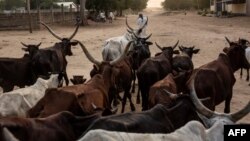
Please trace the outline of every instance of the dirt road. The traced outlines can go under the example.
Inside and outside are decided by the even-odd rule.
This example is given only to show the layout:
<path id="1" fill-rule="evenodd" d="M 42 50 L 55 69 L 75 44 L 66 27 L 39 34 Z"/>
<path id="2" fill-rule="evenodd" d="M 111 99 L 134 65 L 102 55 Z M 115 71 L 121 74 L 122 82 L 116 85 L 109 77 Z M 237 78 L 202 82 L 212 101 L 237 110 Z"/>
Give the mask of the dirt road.
<path id="1" fill-rule="evenodd" d="M 198 54 L 193 56 L 193 60 L 195 67 L 198 67 L 217 58 L 218 55 L 227 44 L 226 40 L 223 38 L 226 36 L 232 40 L 236 40 L 240 37 L 250 39 L 250 17 L 221 18 L 209 17 L 203 17 L 198 15 L 194 12 L 188 12 L 187 15 L 181 14 L 168 14 L 157 11 L 157 12 L 149 10 L 143 13 L 149 15 L 149 21 L 147 29 L 147 33 L 152 33 L 151 41 L 156 42 L 161 45 L 174 45 L 179 39 L 180 45 L 191 46 L 195 45 L 196 48 L 200 48 L 202 50 Z M 82 27 L 79 30 L 75 38 L 83 42 L 93 56 L 94 56 L 101 61 L 101 50 L 103 41 L 111 37 L 123 35 L 126 31 L 125 18 L 118 18 L 112 24 L 106 23 L 90 23 L 90 26 Z M 37 44 L 42 41 L 41 48 L 52 46 L 57 40 L 46 30 L 44 29 L 30 34 L 26 31 L 0 31 L 0 57 L 22 57 L 24 53 L 21 49 L 21 41 L 27 44 Z M 92 64 L 88 61 L 78 45 L 72 49 L 74 56 L 70 57 L 67 57 L 68 62 L 68 66 L 67 70 L 70 77 L 73 75 L 83 75 L 89 79 L 89 73 L 92 68 Z M 237 81 L 234 87 L 234 92 L 231 104 L 231 111 L 234 112 L 242 108 L 250 100 L 250 87 L 245 80 L 245 75 L 240 79 L 238 70 L 235 74 Z M 74 29 L 72 26 L 52 26 L 55 32 L 64 37 L 69 37 L 72 33 Z M 135 22 L 138 15 L 128 15 L 129 22 L 132 27 L 136 27 Z M 154 45 L 150 47 L 152 55 L 159 51 L 157 47 Z M 240 121 L 250 123 L 250 114 Z M 224 103 L 223 103 L 215 109 L 222 112 L 224 108 Z M 140 111 L 140 105 L 137 105 L 137 111 Z M 133 99 L 133 100 L 135 104 L 135 99 Z"/>

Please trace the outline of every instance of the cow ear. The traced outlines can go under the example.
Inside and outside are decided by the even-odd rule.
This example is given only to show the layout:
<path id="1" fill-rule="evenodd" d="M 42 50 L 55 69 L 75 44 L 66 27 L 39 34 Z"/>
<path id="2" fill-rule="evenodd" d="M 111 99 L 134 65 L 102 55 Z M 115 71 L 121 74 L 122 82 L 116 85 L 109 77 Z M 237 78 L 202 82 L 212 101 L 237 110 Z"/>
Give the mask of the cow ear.
<path id="1" fill-rule="evenodd" d="M 153 45 L 153 43 L 148 41 L 146 41 L 146 44 L 149 45 Z"/>
<path id="2" fill-rule="evenodd" d="M 182 51 L 183 51 L 183 47 L 181 46 L 179 46 L 179 50 Z"/>
<path id="3" fill-rule="evenodd" d="M 75 46 L 79 43 L 77 41 L 73 41 L 69 43 L 73 46 Z"/>
<path id="4" fill-rule="evenodd" d="M 226 47 L 223 49 L 223 52 L 227 53 L 229 49 L 230 48 Z"/>
<path id="5" fill-rule="evenodd" d="M 173 54 L 180 54 L 179 50 L 175 50 L 174 49 Z"/>
<path id="6" fill-rule="evenodd" d="M 28 48 L 22 48 L 23 51 L 28 52 Z"/>
<path id="7" fill-rule="evenodd" d="M 196 54 L 201 50 L 199 49 L 194 49 L 193 52 L 195 54 Z"/>

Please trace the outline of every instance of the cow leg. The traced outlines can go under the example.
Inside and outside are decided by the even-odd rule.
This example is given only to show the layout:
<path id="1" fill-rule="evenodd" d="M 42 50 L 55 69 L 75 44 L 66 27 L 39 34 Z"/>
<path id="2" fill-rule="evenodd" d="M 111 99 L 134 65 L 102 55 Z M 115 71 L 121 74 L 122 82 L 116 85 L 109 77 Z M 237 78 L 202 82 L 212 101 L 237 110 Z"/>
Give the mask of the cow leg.
<path id="1" fill-rule="evenodd" d="M 243 70 L 243 68 L 241 68 L 240 71 L 240 78 L 242 78 Z"/>
<path id="2" fill-rule="evenodd" d="M 249 81 L 249 68 L 247 68 L 247 76 L 246 81 Z"/>
<path id="3" fill-rule="evenodd" d="M 225 101 L 225 106 L 224 113 L 230 113 L 230 104 L 232 97 L 232 91 L 231 94 L 229 94 Z"/>
<path id="4" fill-rule="evenodd" d="M 142 111 L 144 111 L 148 109 L 147 104 L 148 106 L 147 102 L 148 104 L 148 94 L 147 94 L 149 90 L 147 90 L 149 89 L 145 87 L 145 88 L 141 90 L 142 104 Z"/>
<path id="5" fill-rule="evenodd" d="M 66 70 L 64 72 L 63 78 L 64 77 L 66 85 L 67 87 L 69 83 L 69 81 L 68 76 Z"/>
<path id="6" fill-rule="evenodd" d="M 124 113 L 126 103 L 127 99 L 127 97 L 125 93 L 124 93 L 122 101 L 122 108 L 121 113 Z"/>
<path id="7" fill-rule="evenodd" d="M 138 84 L 138 88 L 136 101 L 137 104 L 140 104 L 140 92 L 139 81 Z"/>
<path id="8" fill-rule="evenodd" d="M 136 75 L 135 70 L 132 71 L 133 77 L 132 90 L 131 92 L 134 93 L 135 91 L 135 87 Z"/>
<path id="9" fill-rule="evenodd" d="M 131 111 L 135 111 L 135 107 L 132 101 L 132 97 L 130 92 L 128 91 L 130 90 L 126 91 L 125 90 L 125 94 L 129 100 L 130 104 Z"/>

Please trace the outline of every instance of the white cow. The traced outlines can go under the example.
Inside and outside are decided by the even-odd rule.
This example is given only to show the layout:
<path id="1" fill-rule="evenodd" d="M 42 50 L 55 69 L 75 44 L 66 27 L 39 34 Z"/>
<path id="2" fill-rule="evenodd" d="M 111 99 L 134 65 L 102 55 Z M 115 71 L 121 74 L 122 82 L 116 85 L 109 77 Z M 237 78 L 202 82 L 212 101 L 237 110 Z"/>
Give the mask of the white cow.
<path id="1" fill-rule="evenodd" d="M 56 88 L 61 83 L 61 79 L 60 79 L 58 74 L 52 74 L 48 80 L 45 80 L 41 78 L 38 78 L 35 84 L 34 84 L 29 87 L 24 88 L 15 90 L 10 92 L 1 94 L 0 97 L 0 117 L 17 116 L 25 116 L 27 111 L 31 108 L 44 96 L 45 92 L 46 89 L 51 88 Z"/>
<path id="2" fill-rule="evenodd" d="M 134 29 L 129 26 L 127 22 L 127 17 L 126 20 L 126 24 L 128 28 L 128 32 L 121 36 L 115 37 L 110 38 L 105 41 L 103 47 L 102 52 L 102 56 L 104 61 L 111 61 L 115 59 L 121 55 L 129 41 L 132 41 L 136 39 L 135 35 L 136 36 L 140 37 L 140 34 L 142 30 L 145 26 L 145 25 L 138 29 Z M 146 38 L 148 38 L 147 36 Z"/>
<path id="3" fill-rule="evenodd" d="M 195 91 L 193 83 L 192 82 L 191 98 L 197 110 L 200 114 L 201 118 L 206 126 L 205 128 L 200 122 L 196 121 L 190 121 L 184 126 L 178 129 L 174 132 L 169 134 L 144 134 L 132 133 L 120 132 L 101 130 L 101 129 L 89 131 L 84 137 L 77 141 L 87 141 L 91 140 L 100 141 L 125 141 L 123 140 L 130 141 L 224 141 L 224 125 L 229 124 L 233 124 L 245 116 L 250 112 L 250 102 L 249 100 L 248 105 L 241 110 L 233 114 L 227 114 L 214 112 L 208 109 L 199 101 Z"/>
<path id="4" fill-rule="evenodd" d="M 15 138 L 13 134 L 5 127 L 3 129 L 3 133 L 2 137 L 3 135 L 3 140 L 6 141 L 20 141 L 16 138 Z"/>

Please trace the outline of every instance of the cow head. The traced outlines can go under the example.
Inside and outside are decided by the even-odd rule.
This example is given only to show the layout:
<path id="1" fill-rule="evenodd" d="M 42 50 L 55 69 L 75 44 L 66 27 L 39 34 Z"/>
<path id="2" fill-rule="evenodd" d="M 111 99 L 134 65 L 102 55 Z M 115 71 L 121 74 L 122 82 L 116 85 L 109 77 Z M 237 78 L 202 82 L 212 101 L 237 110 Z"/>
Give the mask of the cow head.
<path id="1" fill-rule="evenodd" d="M 62 38 L 55 33 L 49 26 L 42 22 L 39 22 L 44 26 L 48 29 L 48 30 L 53 36 L 61 41 L 59 44 L 60 44 L 60 46 L 64 52 L 65 55 L 69 55 L 69 56 L 73 55 L 72 51 L 71 50 L 71 46 L 76 46 L 78 42 L 72 41 L 71 41 L 76 34 L 79 28 L 80 24 L 78 23 L 75 29 L 75 30 L 71 36 L 67 38 Z"/>
<path id="2" fill-rule="evenodd" d="M 194 81 L 196 80 L 192 80 L 190 88 L 190 95 L 191 99 L 193 102 L 196 108 L 198 113 L 199 113 L 201 118 L 206 126 L 209 128 L 215 124 L 216 123 L 222 124 L 223 125 L 228 124 L 232 124 L 236 122 L 245 116 L 250 112 L 250 100 L 248 103 L 243 109 L 235 113 L 227 114 L 223 113 L 219 113 L 212 111 L 203 105 L 199 99 L 198 99 L 194 86 Z"/>
<path id="3" fill-rule="evenodd" d="M 78 75 L 74 75 L 72 79 L 69 80 L 75 85 L 79 84 L 83 84 L 87 79 L 84 78 L 84 76 Z"/>
<path id="4" fill-rule="evenodd" d="M 120 69 L 116 67 L 117 64 L 123 60 L 126 56 L 132 42 L 132 41 L 129 42 L 126 47 L 123 53 L 116 59 L 112 61 L 101 61 L 103 62 L 98 61 L 92 57 L 84 45 L 79 41 L 78 42 L 86 56 L 89 60 L 91 62 L 94 64 L 94 69 L 93 69 L 90 74 L 92 78 L 95 74 L 102 74 L 104 78 L 105 79 L 110 80 L 110 85 L 115 85 L 115 79 L 119 73 Z"/>
<path id="5" fill-rule="evenodd" d="M 134 34 L 134 35 L 136 38 L 135 43 L 134 41 L 133 49 L 130 50 L 129 53 L 132 57 L 133 67 L 134 69 L 138 69 L 142 62 L 146 59 L 150 57 L 151 55 L 149 48 L 149 46 L 153 44 L 152 42 L 147 41 L 151 36 L 152 35 L 151 33 L 148 37 L 144 38 L 139 37 Z"/>
<path id="6" fill-rule="evenodd" d="M 178 40 L 177 42 L 174 46 L 162 47 L 155 42 L 156 46 L 163 52 L 159 53 L 158 53 L 154 56 L 157 56 L 163 53 L 165 55 L 171 57 L 171 60 L 174 53 L 175 54 L 179 54 L 179 51 L 174 49 L 177 47 L 177 46 L 179 42 Z"/>
<path id="7" fill-rule="evenodd" d="M 24 50 L 24 51 L 29 53 L 30 56 L 33 56 L 39 49 L 40 44 L 41 46 L 41 41 L 40 43 L 36 45 L 30 44 L 29 45 L 25 44 L 22 42 L 20 43 L 25 47 L 21 49 Z"/>
<path id="8" fill-rule="evenodd" d="M 195 54 L 196 54 L 201 50 L 199 49 L 195 49 L 194 50 L 195 46 L 189 47 L 179 46 L 179 50 L 184 54 L 187 54 L 192 60 L 192 55 Z"/>
<path id="9" fill-rule="evenodd" d="M 226 47 L 222 50 L 226 53 L 230 60 L 231 65 L 234 71 L 238 70 L 240 68 L 248 66 L 248 62 L 245 56 L 245 46 L 243 46 L 237 42 L 232 42 L 226 37 L 225 37 L 228 42 L 230 45 L 230 47 Z"/>
<path id="10" fill-rule="evenodd" d="M 130 26 L 129 25 L 127 20 L 127 16 L 126 19 L 126 24 L 128 28 L 127 31 L 131 34 L 133 35 L 134 34 L 137 36 L 139 36 L 144 28 L 145 28 L 148 22 L 148 18 L 147 16 L 147 21 L 145 23 L 142 27 L 138 29 L 134 29 Z"/>

